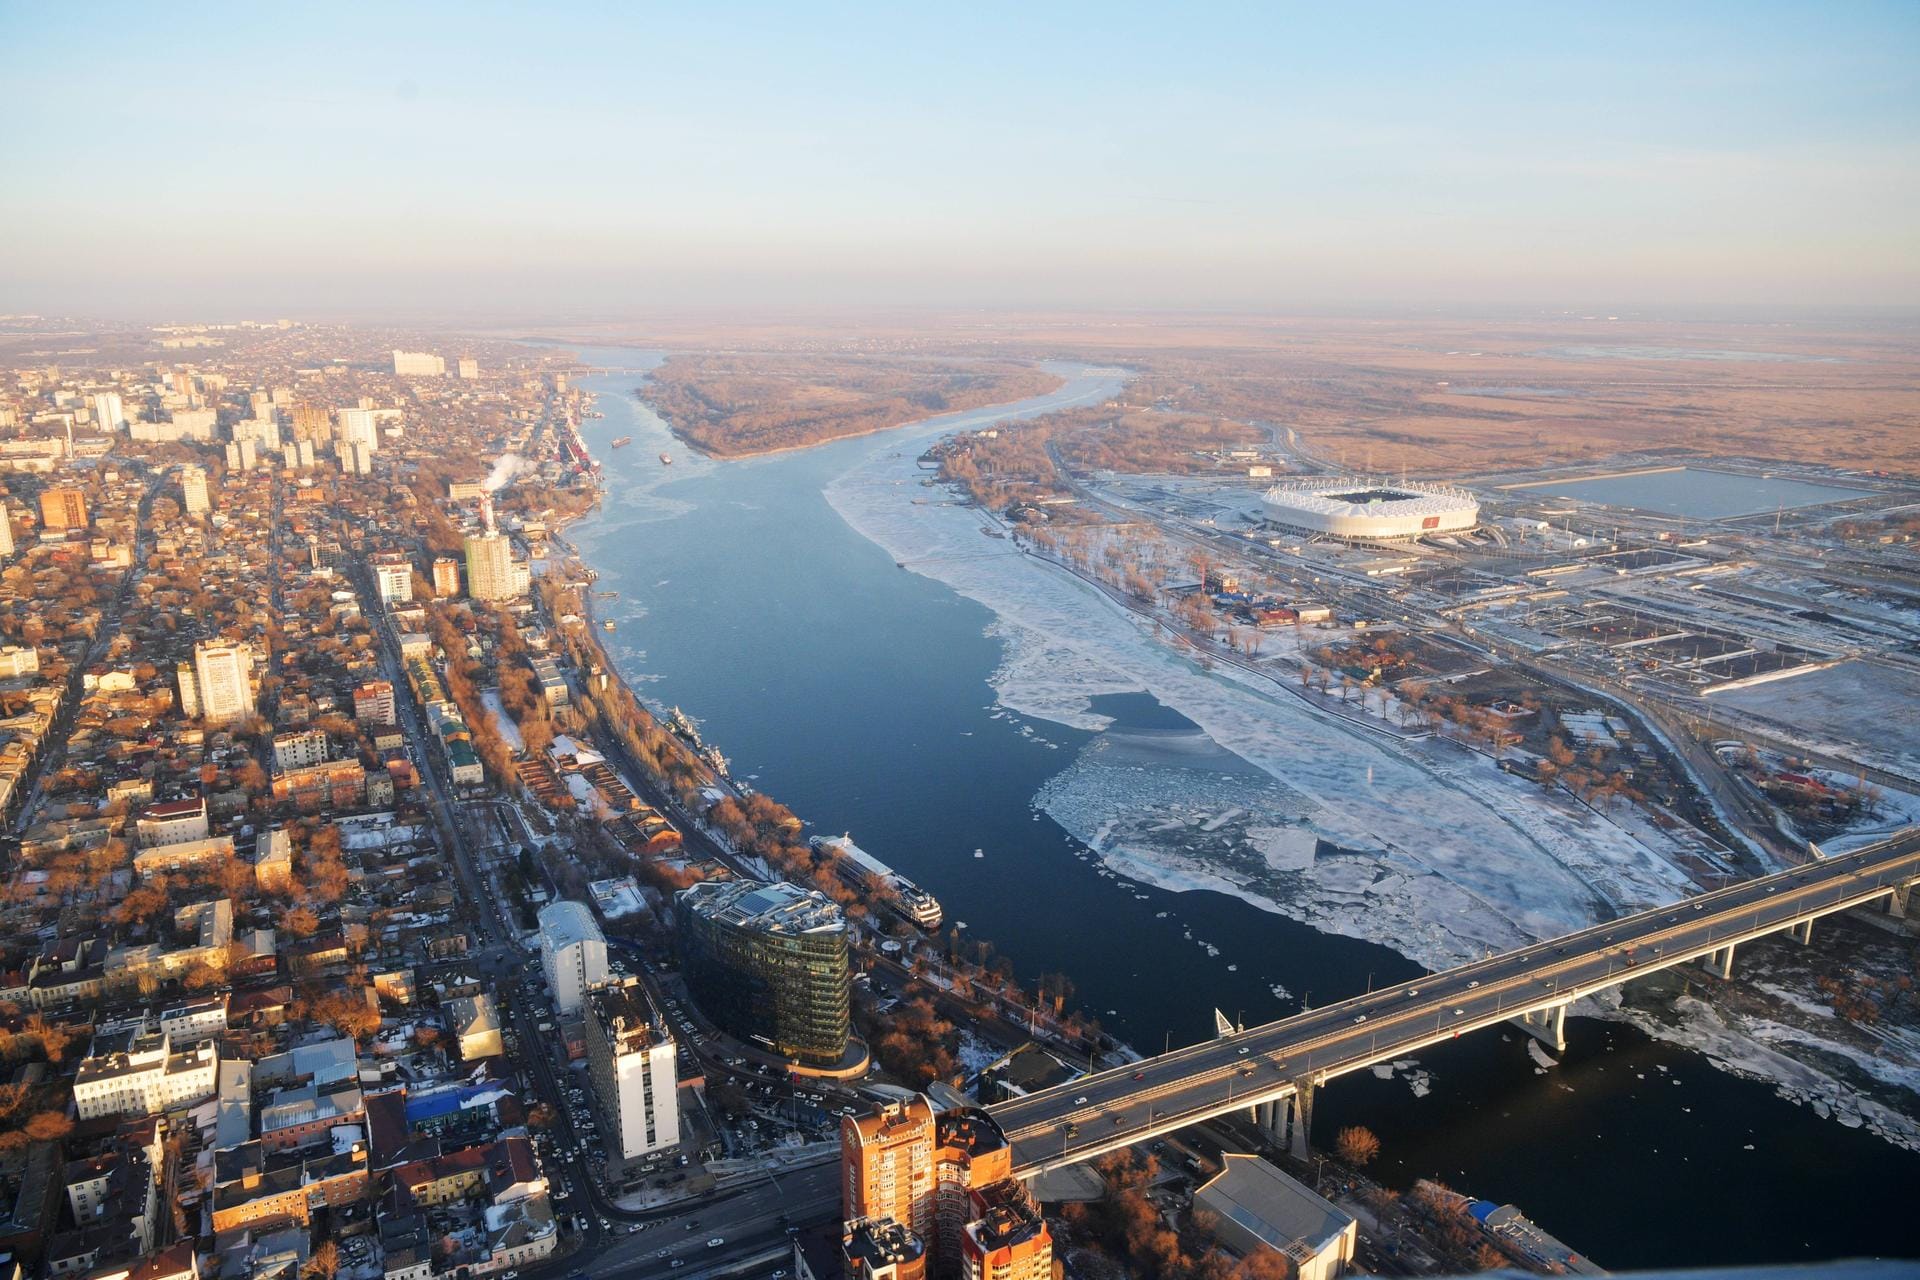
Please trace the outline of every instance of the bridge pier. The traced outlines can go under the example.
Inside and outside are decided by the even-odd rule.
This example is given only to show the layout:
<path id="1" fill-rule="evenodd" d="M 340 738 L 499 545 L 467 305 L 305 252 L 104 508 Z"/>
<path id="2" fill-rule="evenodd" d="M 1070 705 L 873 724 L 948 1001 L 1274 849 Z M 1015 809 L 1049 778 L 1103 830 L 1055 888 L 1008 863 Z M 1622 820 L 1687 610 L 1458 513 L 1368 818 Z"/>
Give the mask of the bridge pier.
<path id="1" fill-rule="evenodd" d="M 1893 888 L 1888 896 L 1887 913 L 1895 917 L 1903 919 L 1907 917 L 1912 885 L 1902 884 Z"/>
<path id="2" fill-rule="evenodd" d="M 1735 944 L 1729 943 L 1724 947 L 1713 950 L 1703 962 L 1708 972 L 1724 980 L 1730 979 L 1735 949 Z"/>
<path id="3" fill-rule="evenodd" d="M 1302 1080 L 1294 1083 L 1294 1093 L 1273 1098 L 1252 1108 L 1256 1123 L 1275 1147 L 1287 1148 L 1294 1157 L 1307 1159 L 1311 1122 L 1313 1085 Z"/>
<path id="4" fill-rule="evenodd" d="M 1790 928 L 1790 936 L 1804 945 L 1811 945 L 1811 933 L 1813 925 L 1813 918 L 1809 917 Z"/>
<path id="5" fill-rule="evenodd" d="M 1508 1021 L 1518 1027 L 1556 1052 L 1564 1052 L 1566 1048 L 1564 1029 L 1567 1005 L 1563 1003 L 1546 1009 L 1524 1013 Z"/>
<path id="6" fill-rule="evenodd" d="M 1289 1100 L 1291 1115 L 1290 1151 L 1294 1157 L 1303 1161 L 1309 1158 L 1309 1141 L 1311 1125 L 1314 1085 L 1309 1082 L 1296 1082 L 1296 1091 Z"/>

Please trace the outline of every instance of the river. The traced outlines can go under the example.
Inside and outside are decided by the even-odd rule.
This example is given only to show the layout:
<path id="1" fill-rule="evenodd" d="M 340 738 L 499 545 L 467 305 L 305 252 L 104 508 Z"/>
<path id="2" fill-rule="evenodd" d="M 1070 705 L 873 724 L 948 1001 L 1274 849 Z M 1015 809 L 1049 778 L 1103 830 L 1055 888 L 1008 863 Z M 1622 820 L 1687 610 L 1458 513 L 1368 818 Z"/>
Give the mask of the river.
<path id="1" fill-rule="evenodd" d="M 1116 877 L 1034 803 L 1036 795 L 1102 734 L 1008 713 L 988 682 L 1005 657 L 990 611 L 931 578 L 897 567 L 886 551 L 857 534 L 823 496 L 829 484 L 878 451 L 917 454 L 931 437 L 1108 398 L 1120 383 L 1114 373 L 1076 369 L 1063 389 L 1007 409 L 965 412 L 900 430 L 765 458 L 716 463 L 689 453 L 630 394 L 657 354 L 589 347 L 581 359 L 623 372 L 582 380 L 606 416 L 583 433 L 606 467 L 604 508 L 569 533 L 617 599 L 602 610 L 619 628 L 607 641 L 617 665 L 646 701 L 686 709 L 745 777 L 827 834 L 844 832 L 936 894 L 948 914 L 1012 959 L 1024 976 L 1063 971 L 1076 986 L 1075 1000 L 1143 1052 L 1211 1035 L 1215 1007 L 1253 1023 L 1415 975 L 1419 967 L 1388 947 L 1312 929 L 1217 892 L 1168 892 Z M 1534 1220 L 1612 1268 L 1794 1261 L 1915 1251 L 1904 1213 L 1920 1157 L 1783 1100 L 1768 1085 L 1722 1073 L 1697 1055 L 1609 1021 L 1570 1019 L 1565 1061 L 1548 1071 L 1535 1066 L 1518 1035 L 1484 1033 L 1429 1052 L 1388 1078 L 1349 1076 L 1323 1091 L 1315 1124 L 1322 1143 L 1342 1124 L 1364 1123 L 1383 1139 L 1377 1174 L 1398 1187 L 1429 1175 L 1482 1198 L 1517 1202 Z M 1108 694 L 1095 708 L 1113 720 L 1103 743 L 1134 751 L 1194 736 L 1193 725 L 1146 694 Z M 978 555 L 1013 554 L 1005 544 L 982 537 Z"/>

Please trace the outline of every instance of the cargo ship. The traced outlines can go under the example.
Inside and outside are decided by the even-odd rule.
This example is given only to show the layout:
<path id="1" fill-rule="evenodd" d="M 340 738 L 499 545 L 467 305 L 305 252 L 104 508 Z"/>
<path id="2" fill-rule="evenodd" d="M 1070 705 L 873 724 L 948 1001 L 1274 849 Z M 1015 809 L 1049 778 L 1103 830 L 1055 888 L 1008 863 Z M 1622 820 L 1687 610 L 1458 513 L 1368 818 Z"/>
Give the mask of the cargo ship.
<path id="1" fill-rule="evenodd" d="M 837 868 L 842 879 L 857 890 L 877 888 L 885 906 L 904 920 L 928 932 L 938 929 L 943 919 L 942 907 L 933 896 L 853 843 L 847 834 L 836 837 L 812 837 L 809 843 L 811 847 L 830 851 L 838 855 Z"/>
<path id="2" fill-rule="evenodd" d="M 615 449 L 624 447 L 630 443 L 632 438 L 629 436 L 621 436 L 611 441 L 611 447 Z"/>

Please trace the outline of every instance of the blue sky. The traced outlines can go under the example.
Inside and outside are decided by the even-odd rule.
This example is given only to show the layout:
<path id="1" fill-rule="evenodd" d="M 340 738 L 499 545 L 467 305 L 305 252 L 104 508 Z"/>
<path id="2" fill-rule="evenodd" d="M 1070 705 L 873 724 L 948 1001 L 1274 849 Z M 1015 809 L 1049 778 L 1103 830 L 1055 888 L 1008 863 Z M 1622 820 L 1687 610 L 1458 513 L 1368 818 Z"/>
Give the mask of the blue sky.
<path id="1" fill-rule="evenodd" d="M 1299 308 L 1326 305 L 1912 305 L 1920 293 L 1920 5 L 1380 6 L 1347 16 L 1284 6 L 829 6 L 804 15 L 776 6 L 259 5 L 45 5 L 0 2 L 0 312 L 529 308 L 553 313 L 709 303 Z"/>

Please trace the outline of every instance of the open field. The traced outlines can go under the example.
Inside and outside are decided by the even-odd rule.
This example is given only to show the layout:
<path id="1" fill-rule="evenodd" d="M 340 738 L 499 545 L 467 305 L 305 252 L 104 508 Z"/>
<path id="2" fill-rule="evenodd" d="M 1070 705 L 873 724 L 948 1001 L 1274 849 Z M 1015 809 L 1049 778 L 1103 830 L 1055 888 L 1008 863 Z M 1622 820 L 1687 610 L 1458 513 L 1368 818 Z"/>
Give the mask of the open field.
<path id="1" fill-rule="evenodd" d="M 1682 322 L 1566 316 L 1495 319 L 1199 316 L 1193 315 L 926 315 L 781 317 L 749 324 L 697 319 L 636 322 L 575 335 L 688 349 L 753 346 L 796 356 L 779 374 L 797 381 L 891 396 L 898 388 L 865 388 L 833 370 L 862 355 L 967 355 L 1022 359 L 1074 357 L 1124 364 L 1143 375 L 1128 388 L 1127 403 L 1295 429 L 1310 453 L 1354 467 L 1450 474 L 1580 461 L 1646 450 L 1812 461 L 1920 473 L 1920 350 L 1913 321 Z M 765 356 L 754 356 L 753 372 L 771 375 Z"/>

